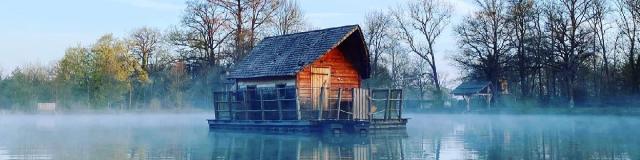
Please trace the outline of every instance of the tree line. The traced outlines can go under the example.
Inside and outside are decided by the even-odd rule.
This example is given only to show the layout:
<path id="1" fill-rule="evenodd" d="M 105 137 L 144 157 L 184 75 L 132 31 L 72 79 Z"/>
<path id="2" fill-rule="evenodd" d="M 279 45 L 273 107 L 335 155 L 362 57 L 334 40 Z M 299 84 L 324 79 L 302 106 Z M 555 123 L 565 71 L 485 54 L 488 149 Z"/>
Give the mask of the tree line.
<path id="1" fill-rule="evenodd" d="M 413 86 L 427 86 L 425 92 L 438 102 L 443 97 L 442 83 L 448 80 L 442 79 L 433 54 L 442 54 L 450 58 L 463 73 L 460 81 L 479 80 L 492 82 L 493 100 L 505 106 L 516 104 L 531 104 L 542 107 L 547 106 L 567 107 L 582 106 L 632 106 L 640 104 L 637 98 L 640 94 L 640 72 L 638 50 L 640 22 L 640 0 L 473 0 L 476 10 L 457 24 L 449 24 L 453 7 L 445 1 L 418 0 L 399 7 L 372 13 L 367 18 L 368 39 L 374 63 L 382 62 L 391 71 L 391 82 L 402 87 Z M 435 53 L 433 49 L 445 27 L 453 29 L 458 50 L 454 53 Z M 403 53 L 423 64 L 406 65 L 407 60 L 397 60 Z M 413 74 L 423 74 L 425 78 L 417 80 Z"/>
<path id="2" fill-rule="evenodd" d="M 89 45 L 80 45 L 69 47 L 62 59 L 51 65 L 28 64 L 18 67 L 5 77 L 0 77 L 0 109 L 24 111 L 34 111 L 37 103 L 57 103 L 59 108 L 73 110 L 104 110 L 169 109 L 198 108 L 210 108 L 211 102 L 212 90 L 224 88 L 224 81 L 221 77 L 234 64 L 246 56 L 256 43 L 264 37 L 300 32 L 310 28 L 297 2 L 292 0 L 189 0 L 179 23 L 164 32 L 152 27 L 140 27 L 124 37 L 116 37 L 111 34 L 106 34 Z"/>
<path id="3" fill-rule="evenodd" d="M 365 87 L 388 87 L 403 88 L 408 98 L 430 100 L 437 106 L 442 106 L 450 99 L 447 86 L 454 81 L 481 80 L 493 82 L 494 101 L 505 104 L 510 101 L 545 106 L 628 106 L 640 103 L 633 98 L 640 96 L 640 58 L 637 47 L 640 40 L 640 1 L 636 0 L 473 0 L 476 10 L 458 23 L 452 24 L 453 6 L 446 1 L 434 0 L 413 0 L 382 10 L 373 10 L 368 13 L 362 25 L 370 55 L 372 77 L 366 81 Z M 64 109 L 148 109 L 201 107 L 208 108 L 211 104 L 211 91 L 225 88 L 224 74 L 247 54 L 264 37 L 288 34 L 313 29 L 295 0 L 189 0 L 179 23 L 167 30 L 161 31 L 152 27 L 144 27 L 137 29 L 125 37 L 115 37 L 110 34 L 104 35 L 91 44 L 68 47 L 62 59 L 51 65 L 31 64 L 18 67 L 5 77 L 0 77 L 0 109 L 33 110 L 36 103 L 54 102 Z M 454 53 L 436 52 L 446 30 L 452 30 L 457 41 Z M 461 79 L 452 80 L 437 66 L 456 65 L 462 72 Z M 440 56 L 449 57 L 455 64 L 437 61 Z"/>
<path id="4" fill-rule="evenodd" d="M 636 51 L 638 28 L 636 27 L 640 22 L 640 0 L 557 0 L 535 1 L 524 0 L 508 1 L 493 0 L 489 1 L 478 1 L 479 11 L 469 17 L 455 29 L 459 36 L 459 47 L 463 49 L 455 59 L 462 67 L 468 69 L 470 76 L 485 79 L 497 84 L 503 79 L 511 82 L 510 89 L 516 99 L 533 100 L 542 104 L 561 104 L 568 107 L 581 106 L 629 106 L 640 104 L 634 97 L 638 97 L 640 84 L 638 77 L 640 70 L 636 65 L 639 59 Z"/>

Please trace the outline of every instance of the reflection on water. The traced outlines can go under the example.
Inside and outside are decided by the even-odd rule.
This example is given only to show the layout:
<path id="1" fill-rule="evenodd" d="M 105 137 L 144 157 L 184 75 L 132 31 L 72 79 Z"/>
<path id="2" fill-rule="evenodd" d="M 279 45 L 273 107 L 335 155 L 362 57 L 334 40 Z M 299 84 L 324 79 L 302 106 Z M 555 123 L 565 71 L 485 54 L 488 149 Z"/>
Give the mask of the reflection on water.
<path id="1" fill-rule="evenodd" d="M 380 135 L 369 135 L 365 136 L 355 135 L 277 135 L 251 134 L 223 133 L 211 133 L 210 138 L 213 148 L 211 154 L 216 159 L 306 159 L 310 160 L 321 159 L 350 159 L 363 160 L 375 158 L 382 159 L 400 159 L 404 157 L 403 144 L 406 138 L 406 134 L 402 133 L 395 133 Z"/>
<path id="2" fill-rule="evenodd" d="M 0 117 L 0 160 L 5 159 L 252 159 L 432 159 L 640 159 L 640 119 L 631 117 L 573 116 L 506 116 L 484 115 L 434 115 L 412 114 L 406 132 L 398 132 L 363 135 L 349 135 L 275 134 L 226 132 L 218 131 L 209 132 L 205 120 L 210 114 L 192 114 L 190 115 L 60 115 L 8 116 Z"/>

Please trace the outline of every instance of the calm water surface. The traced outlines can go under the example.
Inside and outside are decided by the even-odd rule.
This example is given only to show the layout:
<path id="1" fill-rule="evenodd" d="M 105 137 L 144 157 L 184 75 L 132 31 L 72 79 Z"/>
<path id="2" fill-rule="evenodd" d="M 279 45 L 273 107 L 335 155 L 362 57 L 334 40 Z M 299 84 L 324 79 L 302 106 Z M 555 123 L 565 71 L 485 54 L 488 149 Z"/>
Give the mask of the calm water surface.
<path id="1" fill-rule="evenodd" d="M 125 114 L 121 115 L 0 115 L 0 159 L 197 159 L 335 159 L 640 159 L 640 118 L 630 117 L 586 116 L 523 116 L 491 115 L 446 115 L 412 114 L 406 132 L 399 132 L 380 134 L 341 136 L 263 134 L 253 133 L 209 132 L 205 119 L 211 115 L 205 114 L 144 115 Z"/>

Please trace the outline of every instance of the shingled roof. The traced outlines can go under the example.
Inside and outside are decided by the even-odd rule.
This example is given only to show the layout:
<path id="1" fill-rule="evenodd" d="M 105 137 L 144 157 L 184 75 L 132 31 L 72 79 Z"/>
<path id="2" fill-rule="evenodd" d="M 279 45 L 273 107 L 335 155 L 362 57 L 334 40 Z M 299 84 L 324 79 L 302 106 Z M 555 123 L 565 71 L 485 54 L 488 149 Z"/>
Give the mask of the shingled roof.
<path id="1" fill-rule="evenodd" d="M 491 82 L 487 81 L 480 81 L 475 80 L 471 81 L 468 81 L 464 82 L 455 88 L 451 93 L 455 95 L 471 95 L 480 93 L 483 91 L 488 91 L 484 89 L 486 89 L 491 86 Z"/>
<path id="2" fill-rule="evenodd" d="M 251 52 L 248 56 L 234 66 L 228 77 L 232 79 L 271 77 L 294 76 L 307 65 L 312 63 L 331 50 L 337 47 L 341 49 L 354 66 L 359 72 L 363 78 L 368 78 L 370 69 L 369 62 L 368 53 L 361 29 L 358 25 L 345 26 L 284 35 L 264 38 Z"/>

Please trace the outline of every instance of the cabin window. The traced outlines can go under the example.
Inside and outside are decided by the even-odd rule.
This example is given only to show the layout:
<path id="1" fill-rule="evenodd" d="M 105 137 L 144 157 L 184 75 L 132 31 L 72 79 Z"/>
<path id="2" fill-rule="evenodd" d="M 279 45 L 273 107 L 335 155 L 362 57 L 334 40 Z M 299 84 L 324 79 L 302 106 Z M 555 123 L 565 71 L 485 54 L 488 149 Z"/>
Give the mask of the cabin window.
<path id="1" fill-rule="evenodd" d="M 288 86 L 285 84 L 277 84 L 276 87 L 279 93 L 278 94 L 280 99 L 295 99 L 296 97 L 296 88 L 293 86 Z"/>
<path id="2" fill-rule="evenodd" d="M 277 93 L 279 105 L 280 109 L 282 113 L 282 120 L 296 120 L 297 118 L 296 105 L 296 97 L 295 95 L 296 91 L 295 87 L 291 86 L 287 86 L 286 84 L 282 83 L 280 84 L 276 84 Z"/>
<path id="3" fill-rule="evenodd" d="M 279 84 L 276 84 L 275 86 L 277 93 L 278 96 L 277 99 L 284 99 L 286 93 L 285 86 L 286 88 L 286 84 L 282 84 L 283 83 Z"/>
<path id="4" fill-rule="evenodd" d="M 263 112 L 264 120 L 278 120 L 280 119 L 279 114 L 278 101 L 277 95 L 276 88 L 270 87 L 265 87 L 263 88 L 259 88 L 260 100 L 261 100 Z"/>

